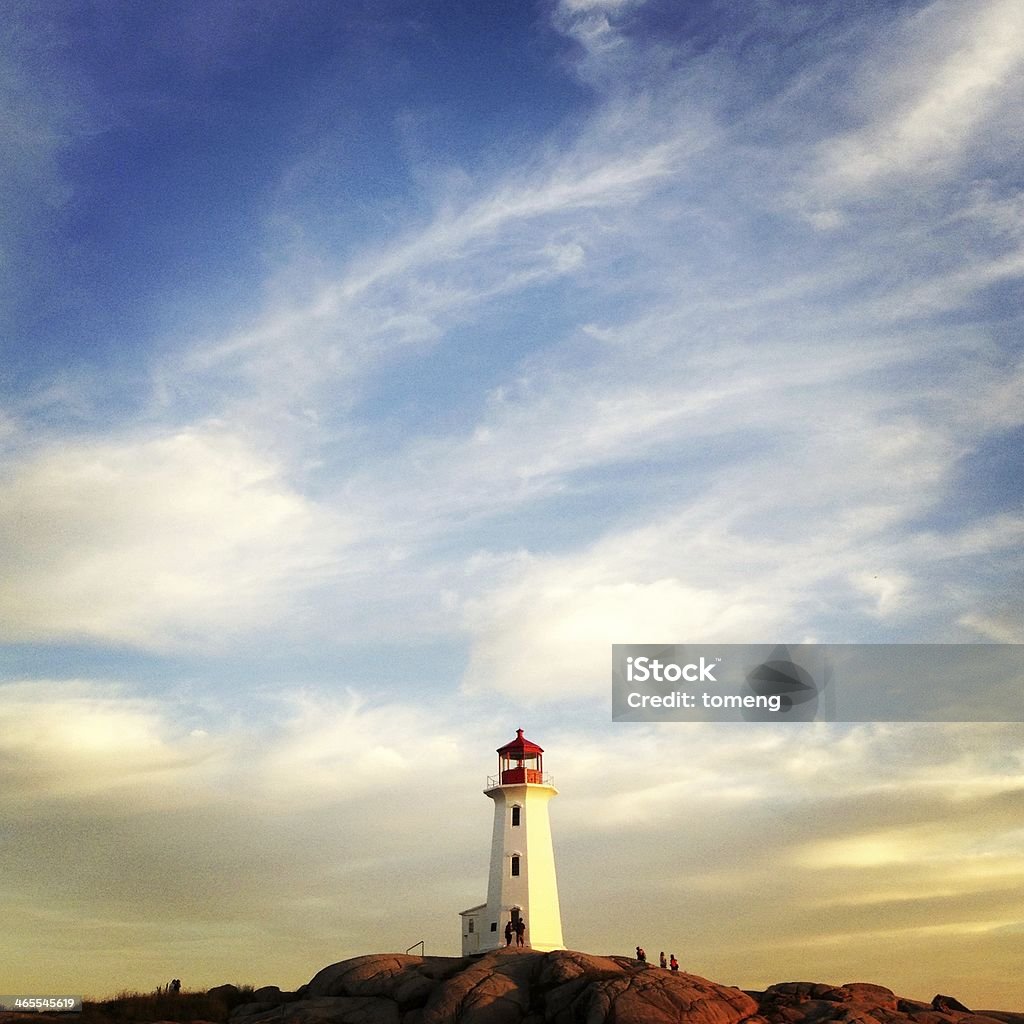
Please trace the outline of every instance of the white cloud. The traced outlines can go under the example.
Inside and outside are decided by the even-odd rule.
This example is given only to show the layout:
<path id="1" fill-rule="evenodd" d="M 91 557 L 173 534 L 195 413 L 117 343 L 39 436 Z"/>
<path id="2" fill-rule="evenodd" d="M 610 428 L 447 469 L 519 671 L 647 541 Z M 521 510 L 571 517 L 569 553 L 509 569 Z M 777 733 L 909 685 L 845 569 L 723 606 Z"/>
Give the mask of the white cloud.
<path id="1" fill-rule="evenodd" d="M 1024 57 L 1024 10 L 1013 0 L 990 0 L 984 3 L 964 5 L 939 1 L 899 24 L 855 79 L 850 106 L 859 104 L 863 125 L 824 143 L 820 157 L 820 186 L 823 191 L 855 196 L 876 186 L 882 179 L 943 174 L 958 169 L 972 147 L 988 145 L 992 120 L 1020 103 L 1019 73 Z"/>
<path id="2" fill-rule="evenodd" d="M 1011 644 L 1024 644 L 1024 618 L 1019 607 L 968 613 L 961 617 L 960 623 L 980 636 L 991 642 Z"/>
<path id="3" fill-rule="evenodd" d="M 948 426 L 905 417 L 892 421 L 864 395 L 837 401 L 827 393 L 814 397 L 798 385 L 790 397 L 776 391 L 776 414 L 794 424 L 828 419 L 829 431 L 774 433 L 773 458 L 717 468 L 702 463 L 700 484 L 683 492 L 673 513 L 651 517 L 640 527 L 634 509 L 629 528 L 611 530 L 575 552 L 472 563 L 463 582 L 464 622 L 473 647 L 462 685 L 472 693 L 492 691 L 536 700 L 591 693 L 608 683 L 612 642 L 759 642 L 803 639 L 810 635 L 846 642 L 868 639 L 877 621 L 908 634 L 950 640 L 950 629 L 971 623 L 979 593 L 960 578 L 963 558 L 997 559 L 1010 579 L 1021 527 L 1017 517 L 995 515 L 938 534 L 922 525 L 929 511 L 943 499 L 962 450 L 949 441 Z M 740 412 L 738 422 L 756 437 L 756 415 L 748 422 Z"/>
<path id="4" fill-rule="evenodd" d="M 375 793 L 411 784 L 423 771 L 450 774 L 464 768 L 465 749 L 439 711 L 429 712 L 399 704 L 370 703 L 353 693 L 343 700 L 332 699 L 314 691 L 287 695 L 280 700 L 273 742 L 263 749 L 258 766 L 253 766 L 261 801 L 280 807 L 314 806 L 365 793 Z"/>
<path id="5" fill-rule="evenodd" d="M 121 687 L 89 681 L 37 681 L 0 684 L 0 758 L 5 766 L 4 798 L 9 812 L 14 805 L 26 809 L 55 798 L 70 803 L 103 795 L 118 800 L 131 793 L 138 810 L 168 801 L 168 791 L 177 787 L 179 796 L 190 792 L 184 781 L 202 776 L 202 764 L 219 753 L 216 746 L 201 742 L 206 734 L 183 740 L 169 723 L 166 709 L 157 701 L 127 694 Z"/>
<path id="6" fill-rule="evenodd" d="M 302 295 L 273 303 L 254 323 L 224 338 L 207 339 L 190 349 L 182 365 L 178 357 L 158 369 L 158 386 L 166 402 L 205 388 L 208 400 L 248 409 L 247 423 L 274 421 L 298 403 L 345 408 L 351 396 L 337 393 L 338 386 L 361 380 L 405 349 L 432 345 L 449 328 L 490 300 L 577 272 L 584 265 L 586 233 L 605 229 L 600 225 L 572 225 L 572 220 L 592 212 L 629 208 L 668 180 L 683 152 L 683 137 L 654 141 L 621 128 L 619 146 L 629 154 L 609 153 L 601 129 L 594 125 L 563 153 L 492 184 L 483 194 L 440 209 L 428 224 L 392 244 L 361 255 L 332 279 L 318 281 Z"/>
<path id="7" fill-rule="evenodd" d="M 633 62 L 635 55 L 631 42 L 621 31 L 621 23 L 634 9 L 643 6 L 644 0 L 558 0 L 552 7 L 551 19 L 553 27 L 580 47 L 581 53 L 576 56 L 575 71 L 583 80 L 606 86 L 614 80 L 615 73 Z"/>
<path id="8" fill-rule="evenodd" d="M 0 156 L 0 266 L 5 267 L 4 282 L 17 280 L 13 272 L 15 258 L 31 256 L 31 249 L 24 244 L 30 230 L 38 224 L 37 218 L 62 205 L 70 196 L 70 188 L 60 166 L 60 158 L 74 136 L 88 129 L 85 107 L 76 96 L 74 86 L 82 87 L 77 69 L 65 57 L 65 45 L 55 24 L 43 37 L 32 30 L 32 5 L 14 3 L 8 10 L 8 30 L 0 41 L 0 85 L 3 89 L 6 143 Z"/>
<path id="9" fill-rule="evenodd" d="M 879 304 L 879 311 L 896 320 L 953 311 L 964 308 L 985 289 L 1001 282 L 1024 279 L 1024 249 L 966 262 L 953 271 L 936 273 L 923 280 L 914 281 L 889 293 Z"/>
<path id="10" fill-rule="evenodd" d="M 465 623 L 473 638 L 472 654 L 462 682 L 467 693 L 497 692 L 507 696 L 531 700 L 593 695 L 610 686 L 611 645 L 615 643 L 709 641 L 752 637 L 771 623 L 777 629 L 782 627 L 782 604 L 753 588 L 725 593 L 690 585 L 685 578 L 646 579 L 652 567 L 641 564 L 613 575 L 585 562 L 562 559 L 534 565 L 515 580 L 467 604 Z"/>
<path id="11" fill-rule="evenodd" d="M 186 694 L 146 695 L 126 685 L 86 680 L 22 680 L 0 684 L 0 760 L 5 766 L 4 800 L 25 812 L 52 801 L 113 807 L 127 798 L 134 812 L 181 811 L 189 807 L 258 806 L 281 813 L 318 808 L 409 784 L 427 766 L 445 773 L 464 770 L 468 750 L 446 723 L 445 710 L 368 700 L 352 692 L 340 696 L 311 688 L 250 694 L 243 711 L 230 699 L 210 693 L 197 699 Z"/>
<path id="12" fill-rule="evenodd" d="M 24 641 L 75 638 L 160 647 L 183 642 L 218 644 L 223 637 L 262 622 L 286 605 L 290 591 L 302 586 L 302 577 L 335 558 L 344 532 L 337 521 L 290 488 L 274 461 L 223 430 L 210 428 L 142 439 L 72 443 L 39 449 L 7 468 L 2 480 L 5 572 L 0 588 L 0 616 L 7 638 Z"/>

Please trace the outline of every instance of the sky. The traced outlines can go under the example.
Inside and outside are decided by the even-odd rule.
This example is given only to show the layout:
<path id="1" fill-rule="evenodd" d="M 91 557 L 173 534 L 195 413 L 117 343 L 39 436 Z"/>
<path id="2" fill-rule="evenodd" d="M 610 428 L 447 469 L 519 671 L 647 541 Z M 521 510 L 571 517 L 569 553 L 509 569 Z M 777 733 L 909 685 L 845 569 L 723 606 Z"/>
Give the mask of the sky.
<path id="1" fill-rule="evenodd" d="M 170 4 L 13 0 L 0 42 L 0 826 L 1 990 L 99 996 L 181 980 L 187 990 L 228 982 L 296 988 L 328 963 L 375 951 L 459 952 L 459 912 L 485 899 L 492 806 L 480 792 L 516 727 L 541 745 L 561 795 L 550 805 L 566 944 L 592 953 L 675 952 L 685 970 L 750 989 L 790 980 L 877 982 L 915 999 L 948 992 L 972 1007 L 1024 1010 L 1024 728 L 1018 723 L 612 723 L 612 643 L 1024 643 L 1024 354 L 1022 350 L 1024 9 L 1016 0 L 492 0 L 178 0 Z"/>

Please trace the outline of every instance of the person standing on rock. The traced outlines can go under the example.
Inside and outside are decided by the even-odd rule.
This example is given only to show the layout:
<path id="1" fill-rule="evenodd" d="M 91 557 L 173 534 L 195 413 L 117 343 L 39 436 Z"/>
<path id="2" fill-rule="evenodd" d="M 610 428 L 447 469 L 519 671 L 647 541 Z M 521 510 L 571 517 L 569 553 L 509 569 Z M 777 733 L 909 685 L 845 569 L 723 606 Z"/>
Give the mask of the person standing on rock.
<path id="1" fill-rule="evenodd" d="M 526 926 L 524 917 L 520 917 L 516 922 L 515 928 L 517 943 L 517 947 L 525 947 L 525 936 Z"/>
<path id="2" fill-rule="evenodd" d="M 670 968 L 672 972 L 678 972 L 679 968 L 679 964 L 673 952 L 670 957 Z"/>
<path id="3" fill-rule="evenodd" d="M 659 958 L 660 967 L 664 970 L 667 966 L 667 961 L 666 956 L 664 951 L 661 951 Z"/>
<path id="4" fill-rule="evenodd" d="M 511 920 L 506 925 L 504 932 L 506 943 L 506 947 L 510 947 L 513 934 L 513 926 Z"/>
<path id="5" fill-rule="evenodd" d="M 646 962 L 646 953 L 644 949 L 639 944 L 636 948 L 636 958 L 639 962 L 644 963 Z"/>

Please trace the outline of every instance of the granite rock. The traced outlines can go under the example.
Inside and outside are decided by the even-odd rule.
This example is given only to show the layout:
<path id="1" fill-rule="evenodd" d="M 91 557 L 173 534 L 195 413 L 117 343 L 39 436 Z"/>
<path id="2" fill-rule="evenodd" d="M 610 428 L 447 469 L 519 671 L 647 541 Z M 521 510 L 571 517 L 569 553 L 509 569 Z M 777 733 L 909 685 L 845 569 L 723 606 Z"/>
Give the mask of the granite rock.
<path id="1" fill-rule="evenodd" d="M 450 958 L 387 954 L 362 956 L 325 967 L 295 993 L 280 993 L 270 988 L 256 991 L 261 1000 L 238 1007 L 232 1014 L 231 1024 L 1024 1024 L 1024 1013 L 971 1011 L 952 996 L 937 995 L 930 1004 L 902 998 L 883 986 L 860 981 L 836 985 L 800 981 L 776 984 L 761 992 L 747 992 L 684 972 L 673 972 L 623 956 L 603 956 L 567 950 L 545 953 L 510 948 L 475 957 Z"/>

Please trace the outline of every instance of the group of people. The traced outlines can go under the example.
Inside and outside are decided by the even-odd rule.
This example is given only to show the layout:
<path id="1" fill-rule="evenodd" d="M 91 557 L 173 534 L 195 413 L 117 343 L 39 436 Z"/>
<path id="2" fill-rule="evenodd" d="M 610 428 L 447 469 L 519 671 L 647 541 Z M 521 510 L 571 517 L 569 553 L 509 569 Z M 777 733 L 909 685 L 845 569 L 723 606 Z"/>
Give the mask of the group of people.
<path id="1" fill-rule="evenodd" d="M 517 947 L 524 947 L 526 927 L 524 918 L 520 916 L 514 922 L 511 920 L 507 923 L 504 932 L 506 943 L 506 947 L 510 946 L 514 935 L 516 939 L 516 943 Z"/>
<path id="2" fill-rule="evenodd" d="M 666 959 L 665 951 L 661 951 L 659 958 L 660 967 L 664 969 L 669 969 L 674 972 L 678 972 L 679 968 L 679 964 L 674 954 L 670 954 L 670 958 Z M 647 957 L 646 952 L 643 947 L 638 945 L 636 948 L 636 959 L 643 963 L 647 963 Z"/>

